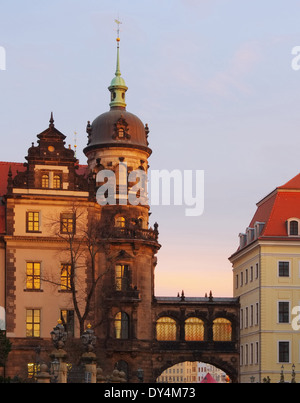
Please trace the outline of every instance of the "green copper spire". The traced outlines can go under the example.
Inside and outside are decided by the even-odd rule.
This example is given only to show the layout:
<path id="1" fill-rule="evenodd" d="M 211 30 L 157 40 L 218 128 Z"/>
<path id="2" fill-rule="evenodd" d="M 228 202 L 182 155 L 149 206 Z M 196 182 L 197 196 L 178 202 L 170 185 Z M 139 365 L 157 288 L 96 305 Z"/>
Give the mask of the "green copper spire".
<path id="1" fill-rule="evenodd" d="M 118 36 L 116 40 L 117 42 L 117 60 L 115 76 L 112 80 L 110 85 L 108 88 L 111 93 L 111 101 L 110 106 L 111 108 L 116 107 L 121 107 L 125 108 L 126 107 L 125 98 L 125 94 L 128 88 L 125 83 L 124 79 L 121 77 L 120 64 L 120 58 L 119 45 L 120 41 L 119 34 L 119 25 L 122 23 L 117 20 L 114 21 L 118 24 Z"/>

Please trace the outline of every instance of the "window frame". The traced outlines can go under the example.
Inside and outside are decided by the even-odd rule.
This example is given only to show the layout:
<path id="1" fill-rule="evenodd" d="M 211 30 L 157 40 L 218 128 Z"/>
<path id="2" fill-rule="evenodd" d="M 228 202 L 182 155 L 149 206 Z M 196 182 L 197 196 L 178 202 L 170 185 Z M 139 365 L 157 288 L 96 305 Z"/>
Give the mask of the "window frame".
<path id="1" fill-rule="evenodd" d="M 60 216 L 60 233 L 66 235 L 75 235 L 76 233 L 76 215 L 73 213 L 61 213 Z M 72 227 L 70 230 L 69 226 L 72 225 Z M 64 220 L 67 220 L 65 225 Z"/>
<path id="2" fill-rule="evenodd" d="M 281 364 L 289 364 L 291 360 L 291 341 L 289 340 L 278 340 L 277 349 L 278 354 L 277 359 L 278 357 L 278 363 Z M 280 351 L 280 345 L 282 345 L 284 343 L 288 345 L 288 352 L 284 351 Z M 287 354 L 288 354 L 288 361 L 284 360 L 281 359 L 283 354 L 284 355 Z"/>
<path id="3" fill-rule="evenodd" d="M 26 291 L 40 291 L 41 289 L 41 262 L 27 261 L 26 262 Z M 28 265 L 32 264 L 32 274 L 29 274 L 30 267 L 29 269 Z M 38 269 L 34 266 L 39 265 Z M 28 286 L 28 284 L 31 284 L 31 287 Z M 38 274 L 36 274 L 36 269 L 38 272 Z M 38 284 L 37 286 L 35 285 Z"/>
<path id="4" fill-rule="evenodd" d="M 72 267 L 70 263 L 61 263 L 60 276 L 60 291 L 63 292 L 70 292 L 72 291 L 71 284 L 71 278 L 72 272 L 71 274 L 72 268 Z M 66 275 L 63 275 L 63 270 L 66 271 Z"/>
<path id="5" fill-rule="evenodd" d="M 26 338 L 40 338 L 41 336 L 41 309 L 33 308 L 29 308 L 27 309 L 26 310 Z M 31 318 L 30 316 L 31 321 L 28 320 L 29 316 L 28 313 L 31 313 Z M 38 321 L 34 320 L 38 317 Z M 35 313 L 38 313 L 38 316 L 35 315 Z M 34 335 L 36 334 L 36 331 L 38 335 Z M 30 335 L 28 334 L 30 331 Z"/>
<path id="6" fill-rule="evenodd" d="M 288 260 L 279 260 L 278 263 L 278 274 L 277 272 L 278 278 L 290 278 L 291 276 L 291 262 Z M 281 268 L 280 267 L 281 264 L 288 264 L 288 275 L 282 274 L 285 273 L 286 268 L 285 267 Z"/>
<path id="7" fill-rule="evenodd" d="M 26 232 L 29 233 L 40 233 L 41 219 L 41 212 L 39 211 L 29 210 L 31 211 L 26 211 Z M 32 219 L 31 221 L 30 219 L 30 214 L 33 214 Z M 30 229 L 30 225 L 32 224 L 32 229 Z M 37 230 L 36 227 L 36 222 L 37 224 Z M 37 216 L 37 220 L 36 218 Z"/>
<path id="8" fill-rule="evenodd" d="M 277 323 L 280 324 L 289 324 L 290 322 L 291 314 L 290 305 L 290 301 L 284 300 L 279 300 L 277 304 Z M 287 305 L 287 313 L 286 310 L 280 308 L 281 304 L 288 304 L 284 306 L 286 307 Z M 286 320 L 283 320 L 284 319 Z"/>

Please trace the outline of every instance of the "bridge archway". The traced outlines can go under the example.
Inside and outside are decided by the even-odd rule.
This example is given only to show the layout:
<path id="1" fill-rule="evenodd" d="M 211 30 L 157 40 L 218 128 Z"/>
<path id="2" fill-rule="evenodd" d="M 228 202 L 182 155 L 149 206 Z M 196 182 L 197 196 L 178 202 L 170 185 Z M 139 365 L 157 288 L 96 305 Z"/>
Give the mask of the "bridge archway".
<path id="1" fill-rule="evenodd" d="M 157 383 L 198 383 L 205 382 L 206 377 L 209 373 L 210 375 L 216 383 L 230 383 L 230 378 L 225 371 L 210 364 L 201 362 L 193 361 L 195 362 L 181 362 L 175 365 L 164 370 L 156 380 Z"/>

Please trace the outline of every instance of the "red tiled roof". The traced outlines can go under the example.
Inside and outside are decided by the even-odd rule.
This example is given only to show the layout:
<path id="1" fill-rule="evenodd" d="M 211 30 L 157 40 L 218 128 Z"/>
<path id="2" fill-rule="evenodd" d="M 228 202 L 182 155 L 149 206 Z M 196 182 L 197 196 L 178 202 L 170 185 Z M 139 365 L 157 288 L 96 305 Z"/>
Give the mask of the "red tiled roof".
<path id="1" fill-rule="evenodd" d="M 7 191 L 7 183 L 9 168 L 11 167 L 12 174 L 13 178 L 17 173 L 17 171 L 21 172 L 26 170 L 26 167 L 24 167 L 23 163 L 11 162 L 1 162 L 0 160 L 0 179 L 1 177 L 0 184 L 0 196 L 3 196 Z"/>
<path id="2" fill-rule="evenodd" d="M 264 222 L 265 224 L 263 231 L 259 237 L 287 237 L 287 232 L 286 221 L 290 218 L 300 218 L 300 174 L 297 175 L 285 184 L 277 188 L 269 195 L 257 204 L 258 208 L 250 224 L 250 228 L 254 227 L 255 222 Z"/>

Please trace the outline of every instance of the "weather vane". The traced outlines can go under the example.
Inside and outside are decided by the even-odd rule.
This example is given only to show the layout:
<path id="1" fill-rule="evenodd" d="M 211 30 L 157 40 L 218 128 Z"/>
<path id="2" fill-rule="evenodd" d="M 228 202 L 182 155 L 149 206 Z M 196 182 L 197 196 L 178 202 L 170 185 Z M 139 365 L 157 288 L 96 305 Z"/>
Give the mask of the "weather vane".
<path id="1" fill-rule="evenodd" d="M 116 23 L 118 27 L 117 30 L 117 42 L 121 41 L 120 40 L 120 25 L 123 23 L 117 19 L 115 19 L 115 23 Z"/>

